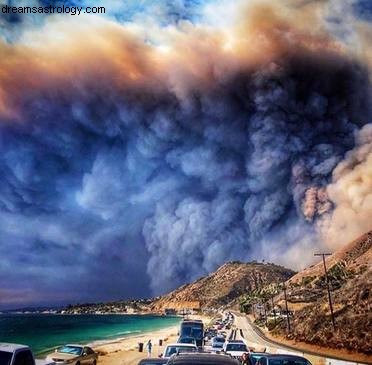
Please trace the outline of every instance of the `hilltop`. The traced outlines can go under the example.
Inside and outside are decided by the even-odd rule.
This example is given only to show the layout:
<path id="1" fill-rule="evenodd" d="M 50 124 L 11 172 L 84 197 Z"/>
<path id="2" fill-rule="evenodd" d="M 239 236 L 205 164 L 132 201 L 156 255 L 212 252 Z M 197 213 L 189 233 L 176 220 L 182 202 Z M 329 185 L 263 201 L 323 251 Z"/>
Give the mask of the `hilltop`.
<path id="1" fill-rule="evenodd" d="M 198 303 L 201 309 L 207 309 L 230 305 L 239 298 L 242 294 L 258 289 L 271 283 L 284 281 L 291 277 L 295 272 L 284 267 L 269 263 L 260 263 L 256 262 L 244 263 L 235 261 L 226 263 L 219 268 L 214 272 L 205 277 L 203 277 L 192 283 L 184 285 L 159 299 L 153 303 L 152 309 L 155 311 L 161 311 L 167 308 L 181 309 L 188 302 Z"/>

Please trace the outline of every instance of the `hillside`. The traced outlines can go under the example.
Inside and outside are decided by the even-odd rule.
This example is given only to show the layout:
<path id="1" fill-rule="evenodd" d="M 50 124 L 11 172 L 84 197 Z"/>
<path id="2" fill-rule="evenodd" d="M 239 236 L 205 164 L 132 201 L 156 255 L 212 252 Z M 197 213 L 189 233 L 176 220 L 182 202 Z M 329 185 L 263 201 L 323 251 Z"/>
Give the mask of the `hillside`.
<path id="1" fill-rule="evenodd" d="M 199 303 L 202 309 L 215 308 L 229 304 L 245 293 L 262 287 L 274 282 L 281 282 L 286 280 L 295 273 L 291 270 L 277 265 L 252 262 L 253 263 L 229 262 L 220 267 L 217 271 L 190 284 L 184 285 L 172 292 L 162 297 L 153 303 L 153 311 L 160 311 L 169 308 L 182 309 L 185 304 L 192 302 Z"/>
<path id="2" fill-rule="evenodd" d="M 372 230 L 336 252 L 326 260 L 332 291 L 332 299 L 335 315 L 336 331 L 333 331 L 325 281 L 323 263 L 321 262 L 291 277 L 287 282 L 289 308 L 295 311 L 292 320 L 293 331 L 287 335 L 285 321 L 272 330 L 273 334 L 284 335 L 299 341 L 336 348 L 340 348 L 372 354 L 372 335 L 370 330 L 372 326 L 371 295 L 372 291 Z M 279 294 L 275 299 L 277 305 L 284 307 L 283 295 Z"/>

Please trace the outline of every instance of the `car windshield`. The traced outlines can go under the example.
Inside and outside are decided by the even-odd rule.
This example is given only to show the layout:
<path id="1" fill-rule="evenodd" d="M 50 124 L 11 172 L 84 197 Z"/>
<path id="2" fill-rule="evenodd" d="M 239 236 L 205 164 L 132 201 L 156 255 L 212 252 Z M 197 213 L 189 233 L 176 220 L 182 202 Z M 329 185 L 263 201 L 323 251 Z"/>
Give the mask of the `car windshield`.
<path id="1" fill-rule="evenodd" d="M 213 343 L 214 342 L 224 343 L 225 342 L 225 338 L 221 337 L 216 337 L 213 339 Z"/>
<path id="2" fill-rule="evenodd" d="M 179 351 L 186 352 L 194 352 L 196 351 L 195 347 L 179 346 L 169 346 L 166 350 L 164 357 L 169 357 L 175 354 Z"/>
<path id="3" fill-rule="evenodd" d="M 12 353 L 8 352 L 0 351 L 0 364 L 3 365 L 10 365 L 10 364 L 12 357 Z"/>
<path id="4" fill-rule="evenodd" d="M 226 347 L 226 351 L 232 351 L 247 352 L 247 348 L 245 344 L 228 344 Z"/>
<path id="5" fill-rule="evenodd" d="M 305 359 L 269 359 L 269 365 L 309 365 L 310 363 Z"/>
<path id="6" fill-rule="evenodd" d="M 257 364 L 261 357 L 262 359 L 263 355 L 251 354 L 250 358 L 252 363 L 252 365 L 253 365 Z"/>
<path id="7" fill-rule="evenodd" d="M 184 326 L 181 331 L 181 335 L 183 336 L 192 337 L 199 339 L 203 338 L 203 333 L 202 329 L 198 327 Z"/>
<path id="8" fill-rule="evenodd" d="M 179 342 L 183 343 L 187 343 L 192 344 L 195 342 L 194 338 L 181 338 Z"/>
<path id="9" fill-rule="evenodd" d="M 201 328 L 192 328 L 192 337 L 194 337 L 198 339 L 201 339 L 203 336 L 203 330 L 202 332 Z"/>
<path id="10" fill-rule="evenodd" d="M 56 351 L 60 353 L 61 353 L 77 355 L 81 355 L 83 350 L 83 348 L 82 347 L 74 346 L 63 346 Z"/>

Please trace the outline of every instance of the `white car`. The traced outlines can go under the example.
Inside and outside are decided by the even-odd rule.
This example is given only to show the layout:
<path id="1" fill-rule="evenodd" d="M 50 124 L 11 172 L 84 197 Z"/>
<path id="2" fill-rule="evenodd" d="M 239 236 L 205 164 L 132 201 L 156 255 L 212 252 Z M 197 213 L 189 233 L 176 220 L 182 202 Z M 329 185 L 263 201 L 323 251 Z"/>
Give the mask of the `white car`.
<path id="1" fill-rule="evenodd" d="M 0 343 L 0 365 L 15 365 L 19 364 L 26 365 L 54 365 L 54 362 L 49 362 L 45 360 L 35 360 L 34 356 L 31 350 L 28 346 L 16 344 L 6 343 Z"/>
<path id="2" fill-rule="evenodd" d="M 56 349 L 54 353 L 49 354 L 46 359 L 53 362 L 58 365 L 63 365 L 67 364 L 72 365 L 96 365 L 98 360 L 98 354 L 93 351 L 90 347 L 77 344 L 67 344 Z"/>
<path id="3" fill-rule="evenodd" d="M 174 354 L 176 354 L 180 352 L 197 352 L 198 350 L 197 346 L 194 344 L 178 343 L 174 343 L 172 344 L 168 344 L 165 349 L 163 355 L 161 356 L 165 358 L 169 358 Z"/>
<path id="4" fill-rule="evenodd" d="M 223 349 L 224 352 L 234 358 L 240 359 L 239 358 L 245 353 L 249 353 L 250 351 L 244 341 L 240 340 L 229 340 L 225 342 Z"/>

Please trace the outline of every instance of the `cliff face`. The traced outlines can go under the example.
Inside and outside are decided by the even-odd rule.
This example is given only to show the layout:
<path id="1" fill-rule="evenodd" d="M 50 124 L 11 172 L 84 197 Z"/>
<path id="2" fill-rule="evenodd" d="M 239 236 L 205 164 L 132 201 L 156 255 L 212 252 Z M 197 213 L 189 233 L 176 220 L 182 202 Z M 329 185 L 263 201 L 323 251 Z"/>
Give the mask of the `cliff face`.
<path id="1" fill-rule="evenodd" d="M 295 273 L 291 270 L 274 264 L 229 262 L 223 265 L 217 271 L 190 284 L 187 284 L 162 297 L 153 304 L 153 309 L 158 311 L 170 308 L 182 309 L 181 307 L 187 307 L 187 302 L 197 302 L 202 309 L 211 308 L 217 308 L 221 306 L 229 304 L 245 293 L 262 287 L 271 283 L 285 281 Z"/>
<path id="2" fill-rule="evenodd" d="M 325 281 L 323 263 L 321 262 L 293 276 L 287 283 L 289 305 L 295 312 L 292 322 L 293 331 L 288 337 L 314 344 L 336 348 L 340 348 L 372 354 L 372 313 L 371 309 L 372 277 L 372 232 L 369 232 L 346 246 L 328 258 L 326 262 L 329 275 L 336 326 L 337 330 L 333 331 Z M 285 335 L 286 331 L 285 322 L 273 329 L 274 334 Z M 276 301 L 281 302 L 283 297 L 278 297 Z"/>

